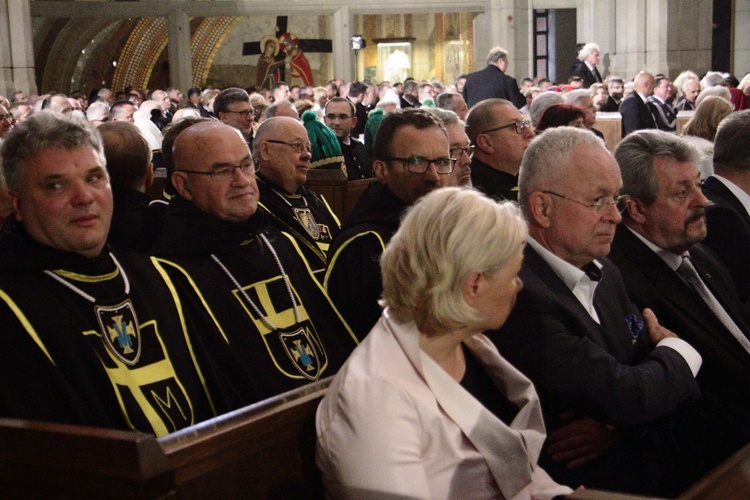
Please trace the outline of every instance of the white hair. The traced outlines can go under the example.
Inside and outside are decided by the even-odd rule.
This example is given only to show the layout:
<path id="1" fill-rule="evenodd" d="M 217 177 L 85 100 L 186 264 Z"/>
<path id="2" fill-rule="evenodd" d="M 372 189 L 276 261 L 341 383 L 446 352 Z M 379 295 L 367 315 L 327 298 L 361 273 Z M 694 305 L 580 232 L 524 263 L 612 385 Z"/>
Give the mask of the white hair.
<path id="1" fill-rule="evenodd" d="M 588 56 L 594 51 L 600 52 L 600 47 L 596 43 L 590 42 L 584 45 L 579 54 L 578 59 L 581 61 L 585 61 Z"/>

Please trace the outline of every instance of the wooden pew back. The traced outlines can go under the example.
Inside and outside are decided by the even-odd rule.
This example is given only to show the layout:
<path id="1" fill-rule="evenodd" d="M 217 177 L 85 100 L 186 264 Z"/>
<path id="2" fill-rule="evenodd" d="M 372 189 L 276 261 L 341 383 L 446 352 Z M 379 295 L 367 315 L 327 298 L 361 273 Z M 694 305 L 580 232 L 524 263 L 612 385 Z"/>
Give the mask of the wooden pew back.
<path id="1" fill-rule="evenodd" d="M 315 462 L 315 412 L 330 382 L 329 378 L 215 418 L 158 439 L 142 433 L 59 424 L 0 419 L 0 482 L 5 497 L 104 498 L 160 498 L 174 496 L 182 498 L 322 498 L 322 483 Z"/>

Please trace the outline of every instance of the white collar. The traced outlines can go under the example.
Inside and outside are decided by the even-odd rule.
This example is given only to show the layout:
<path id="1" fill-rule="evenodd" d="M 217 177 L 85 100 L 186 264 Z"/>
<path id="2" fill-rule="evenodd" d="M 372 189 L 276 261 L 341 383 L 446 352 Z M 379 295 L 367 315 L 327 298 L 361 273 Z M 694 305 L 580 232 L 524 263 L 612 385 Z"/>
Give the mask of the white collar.
<path id="1" fill-rule="evenodd" d="M 750 195 L 741 188 L 735 184 L 731 181 L 717 174 L 712 174 L 715 178 L 725 185 L 740 202 L 743 206 L 748 214 L 750 214 Z"/>

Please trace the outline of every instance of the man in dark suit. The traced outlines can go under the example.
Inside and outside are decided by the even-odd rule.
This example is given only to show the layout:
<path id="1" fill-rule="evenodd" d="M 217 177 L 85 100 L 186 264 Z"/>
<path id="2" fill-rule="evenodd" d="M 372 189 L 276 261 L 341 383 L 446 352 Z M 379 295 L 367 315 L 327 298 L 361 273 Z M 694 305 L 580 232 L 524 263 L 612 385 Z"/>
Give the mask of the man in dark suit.
<path id="1" fill-rule="evenodd" d="M 648 106 L 648 97 L 653 95 L 655 82 L 654 76 L 648 73 L 642 72 L 635 76 L 633 92 L 623 100 L 620 106 L 620 112 L 622 116 L 622 129 L 623 137 L 636 130 L 657 128 L 655 121 Z"/>
<path id="2" fill-rule="evenodd" d="M 719 398 L 721 411 L 747 427 L 750 420 L 750 343 L 747 319 L 742 305 L 738 299 L 729 272 L 709 249 L 700 244 L 707 234 L 705 211 L 709 203 L 701 191 L 700 173 L 696 164 L 698 152 L 683 140 L 663 131 L 641 131 L 624 139 L 616 148 L 615 157 L 622 171 L 624 192 L 630 195 L 622 226 L 618 229 L 610 256 L 623 275 L 630 297 L 638 306 L 652 308 L 666 327 L 676 331 L 701 353 L 704 362 L 697 380 L 705 394 Z"/>
<path id="3" fill-rule="evenodd" d="M 596 66 L 600 61 L 600 49 L 598 45 L 594 43 L 587 43 L 581 50 L 578 57 L 579 63 L 574 68 L 571 77 L 579 77 L 583 82 L 583 88 L 588 88 L 595 83 L 602 83 L 602 78 Z"/>
<path id="4" fill-rule="evenodd" d="M 660 326 L 654 314 L 645 309 L 642 316 L 630 301 L 618 270 L 606 259 L 617 224 L 622 220 L 618 208 L 621 179 L 617 165 L 601 140 L 586 131 L 564 126 L 546 131 L 529 146 L 521 166 L 519 202 L 529 226 L 529 239 L 520 276 L 525 284 L 514 309 L 503 328 L 489 334 L 503 356 L 533 381 L 543 405 L 549 444 L 540 458 L 540 464 L 558 481 L 574 487 L 580 484 L 612 490 L 652 494 L 667 494 L 659 461 L 653 458 L 664 452 L 653 440 L 659 423 L 672 417 L 682 405 L 700 396 L 694 377 L 700 365 L 700 354 L 673 333 Z M 573 446 L 569 439 L 574 436 L 580 442 Z"/>
<path id="5" fill-rule="evenodd" d="M 468 76 L 463 89 L 463 96 L 469 108 L 485 99 L 494 98 L 501 98 L 510 101 L 519 109 L 526 105 L 526 99 L 520 92 L 516 79 L 505 74 L 508 64 L 508 53 L 500 47 L 495 47 L 490 50 L 486 59 L 487 65 L 485 69 L 472 73 Z"/>
<path id="6" fill-rule="evenodd" d="M 624 92 L 624 82 L 622 78 L 610 76 L 607 83 L 608 89 L 608 94 L 606 103 L 601 106 L 600 111 L 605 112 L 618 112 L 620 104 L 622 100 Z"/>
<path id="7" fill-rule="evenodd" d="M 707 179 L 703 186 L 703 193 L 713 203 L 706 208 L 706 216 L 709 232 L 703 243 L 714 251 L 723 261 L 731 272 L 740 300 L 747 304 L 750 297 L 750 212 L 750 111 L 746 110 L 732 114 L 722 121 L 718 129 L 714 143 L 714 174 Z"/>
<path id="8" fill-rule="evenodd" d="M 418 99 L 418 89 L 419 85 L 414 79 L 408 80 L 403 84 L 402 93 L 400 99 L 400 105 L 402 109 L 414 108 L 418 108 L 422 105 Z"/>

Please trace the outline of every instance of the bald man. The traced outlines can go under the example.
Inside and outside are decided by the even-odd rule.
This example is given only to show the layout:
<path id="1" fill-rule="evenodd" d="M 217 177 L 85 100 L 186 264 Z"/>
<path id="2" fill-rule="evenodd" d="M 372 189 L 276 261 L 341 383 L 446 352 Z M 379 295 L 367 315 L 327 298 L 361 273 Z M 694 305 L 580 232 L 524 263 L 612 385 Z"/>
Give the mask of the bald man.
<path id="1" fill-rule="evenodd" d="M 633 92 L 627 97 L 622 102 L 619 109 L 622 116 L 622 131 L 623 137 L 632 132 L 643 129 L 656 129 L 657 125 L 653 117 L 648 104 L 648 98 L 654 94 L 655 82 L 654 76 L 649 73 L 642 72 L 635 76 Z"/>
<path id="2" fill-rule="evenodd" d="M 258 183 L 260 194 L 260 206 L 270 214 L 271 221 L 280 229 L 293 235 L 304 252 L 311 266 L 321 282 L 327 261 L 327 254 L 330 244 L 340 228 L 339 221 L 323 197 L 305 187 L 311 159 L 310 141 L 306 130 L 299 120 L 288 117 L 274 117 L 264 121 L 257 130 L 253 144 L 254 158 L 259 168 Z"/>
<path id="3" fill-rule="evenodd" d="M 213 400 L 221 409 L 244 406 L 336 373 L 356 344 L 356 340 L 315 279 L 295 240 L 267 223 L 267 212 L 257 210 L 258 196 L 254 162 L 244 138 L 236 129 L 218 122 L 202 122 L 188 127 L 176 137 L 173 148 L 175 170 L 172 175 L 172 182 L 177 192 L 163 213 L 163 226 L 152 251 L 165 279 L 176 290 L 189 317 L 200 332 L 201 349 L 196 354 L 207 371 L 231 375 L 223 379 L 223 390 Z"/>

